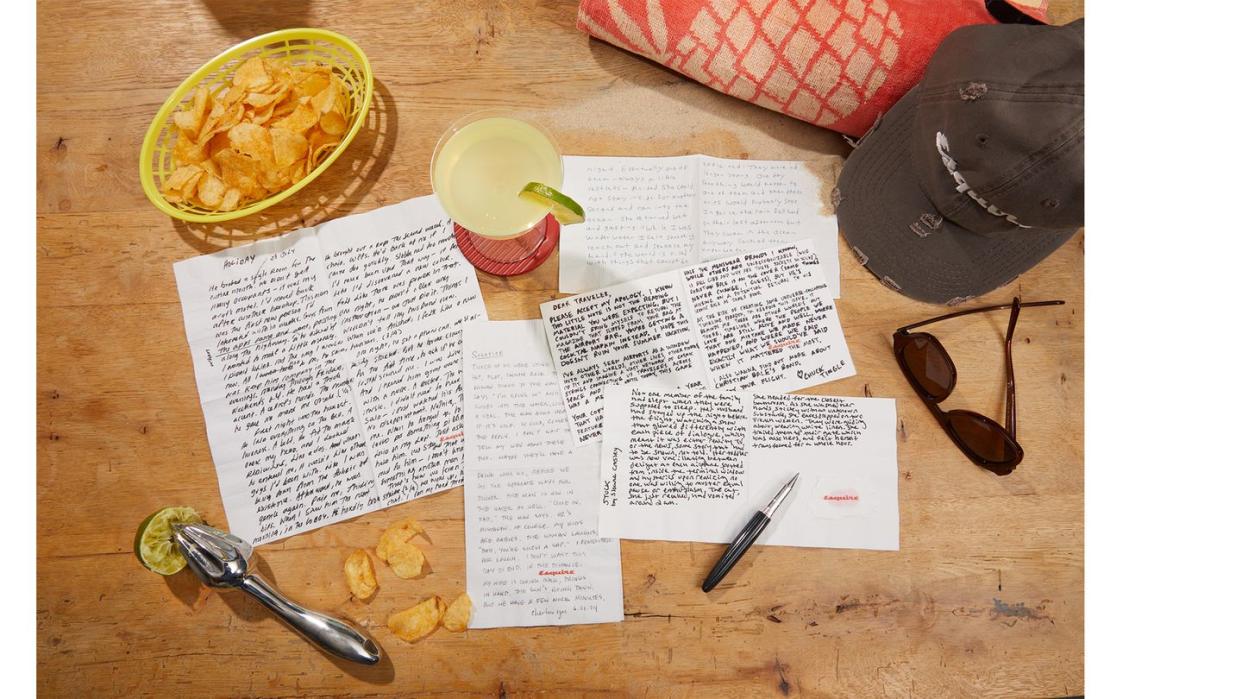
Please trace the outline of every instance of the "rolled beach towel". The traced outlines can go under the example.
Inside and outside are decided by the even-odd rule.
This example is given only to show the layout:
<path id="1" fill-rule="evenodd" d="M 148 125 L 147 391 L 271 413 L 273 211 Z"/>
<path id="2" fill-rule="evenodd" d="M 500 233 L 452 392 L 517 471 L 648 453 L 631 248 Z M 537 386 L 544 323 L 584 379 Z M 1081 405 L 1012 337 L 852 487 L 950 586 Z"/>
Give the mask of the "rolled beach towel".
<path id="1" fill-rule="evenodd" d="M 929 58 L 944 37 L 959 26 L 998 22 L 980 0 L 581 0 L 577 19 L 578 28 L 597 38 L 660 63 L 718 91 L 847 135 L 861 136 L 883 112 L 919 81 Z M 1021 11 L 1040 21 L 1046 17 L 1046 0 L 1031 0 L 1019 4 Z"/>

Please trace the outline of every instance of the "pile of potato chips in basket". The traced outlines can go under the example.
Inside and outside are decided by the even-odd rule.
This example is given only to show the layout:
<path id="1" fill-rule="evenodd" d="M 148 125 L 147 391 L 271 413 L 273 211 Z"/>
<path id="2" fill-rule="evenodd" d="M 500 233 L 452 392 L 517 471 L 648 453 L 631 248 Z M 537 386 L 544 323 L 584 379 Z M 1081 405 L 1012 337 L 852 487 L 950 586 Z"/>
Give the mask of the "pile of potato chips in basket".
<path id="1" fill-rule="evenodd" d="M 162 183 L 162 194 L 170 203 L 185 203 L 211 211 L 234 211 L 290 187 L 321 163 L 343 139 L 351 112 L 350 91 L 329 67 L 313 63 L 292 65 L 254 56 L 240 65 L 232 77 L 231 86 L 213 91 L 200 85 L 191 101 L 173 116 L 177 132 L 173 149 L 173 170 Z"/>

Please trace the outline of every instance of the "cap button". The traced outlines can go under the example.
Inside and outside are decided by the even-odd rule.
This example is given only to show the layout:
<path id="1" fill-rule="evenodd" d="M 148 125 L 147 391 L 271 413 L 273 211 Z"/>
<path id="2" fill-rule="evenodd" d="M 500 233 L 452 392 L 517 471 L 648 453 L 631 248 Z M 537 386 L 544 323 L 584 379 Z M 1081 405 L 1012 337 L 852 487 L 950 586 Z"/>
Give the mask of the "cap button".
<path id="1" fill-rule="evenodd" d="M 1054 198 L 1050 198 L 1043 200 L 1042 205 L 1047 208 L 1052 209 L 1059 207 L 1060 203 L 1058 199 Z"/>
<path id="2" fill-rule="evenodd" d="M 988 91 L 988 87 L 986 83 L 980 82 L 971 82 L 966 85 L 959 88 L 959 95 L 962 101 L 972 102 L 984 96 Z"/>

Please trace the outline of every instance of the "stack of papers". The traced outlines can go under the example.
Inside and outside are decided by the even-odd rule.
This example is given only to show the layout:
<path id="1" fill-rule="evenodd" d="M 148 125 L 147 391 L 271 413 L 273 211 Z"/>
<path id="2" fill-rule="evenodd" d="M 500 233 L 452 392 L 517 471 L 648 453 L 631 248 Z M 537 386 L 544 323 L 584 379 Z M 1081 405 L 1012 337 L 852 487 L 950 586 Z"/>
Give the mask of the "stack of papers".
<path id="1" fill-rule="evenodd" d="M 784 394 L 855 374 L 833 299 L 838 295 L 835 219 L 820 212 L 817 181 L 800 163 L 684 158 L 566 158 L 567 187 L 591 213 L 587 223 L 562 238 L 561 289 L 586 292 L 543 304 L 539 320 L 488 322 L 475 274 L 454 244 L 451 220 L 430 196 L 184 262 L 174 266 L 210 444 L 230 529 L 258 545 L 464 483 L 468 590 L 475 604 L 473 628 L 613 622 L 623 618 L 619 538 L 727 542 L 794 472 L 802 474 L 793 495 L 758 543 L 893 550 L 898 544 L 894 401 Z"/>

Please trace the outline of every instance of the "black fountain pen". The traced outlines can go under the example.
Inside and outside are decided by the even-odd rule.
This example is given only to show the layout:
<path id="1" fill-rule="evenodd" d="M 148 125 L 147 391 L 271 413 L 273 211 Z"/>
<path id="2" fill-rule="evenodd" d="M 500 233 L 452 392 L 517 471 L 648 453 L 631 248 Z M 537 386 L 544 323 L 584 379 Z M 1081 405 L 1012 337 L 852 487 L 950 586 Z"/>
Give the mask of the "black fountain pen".
<path id="1" fill-rule="evenodd" d="M 791 492 L 799 474 L 795 474 L 777 493 L 765 508 L 756 512 L 746 525 L 739 533 L 710 572 L 702 585 L 703 592 L 710 592 L 729 572 L 762 533 L 772 518 Z"/>

